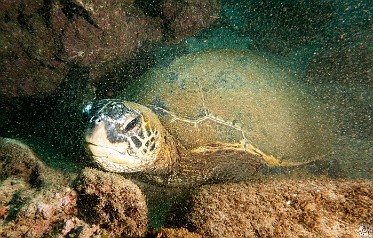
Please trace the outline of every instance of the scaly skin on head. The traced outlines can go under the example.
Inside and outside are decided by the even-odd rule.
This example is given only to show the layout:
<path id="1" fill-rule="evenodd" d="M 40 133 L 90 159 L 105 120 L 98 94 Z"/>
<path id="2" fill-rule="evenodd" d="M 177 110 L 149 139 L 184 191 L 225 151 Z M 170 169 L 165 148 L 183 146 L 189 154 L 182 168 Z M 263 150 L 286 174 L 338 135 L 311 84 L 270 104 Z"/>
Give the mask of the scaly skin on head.
<path id="1" fill-rule="evenodd" d="M 136 172 L 152 171 L 167 167 L 174 161 L 175 155 L 171 156 L 176 148 L 172 148 L 171 144 L 166 144 L 166 132 L 156 116 L 150 109 L 135 103 L 128 102 L 121 100 L 102 100 L 86 105 L 84 113 L 87 115 L 89 124 L 85 134 L 86 146 L 94 161 L 107 171 L 116 172 L 125 172 L 129 173 Z"/>

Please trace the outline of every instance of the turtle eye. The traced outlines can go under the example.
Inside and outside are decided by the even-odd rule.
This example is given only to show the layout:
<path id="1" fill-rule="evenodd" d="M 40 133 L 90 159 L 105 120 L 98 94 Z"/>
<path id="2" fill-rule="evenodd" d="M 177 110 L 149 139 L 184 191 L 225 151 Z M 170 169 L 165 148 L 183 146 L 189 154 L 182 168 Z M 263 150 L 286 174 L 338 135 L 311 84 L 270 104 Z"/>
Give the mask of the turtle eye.
<path id="1" fill-rule="evenodd" d="M 128 132 L 134 129 L 140 122 L 140 117 L 136 117 L 136 118 L 132 120 L 128 123 L 124 129 L 124 133 Z"/>
<path id="2" fill-rule="evenodd" d="M 92 111 L 93 103 L 89 102 L 90 103 L 87 103 L 83 106 L 82 113 L 83 118 L 88 119 L 90 118 Z"/>

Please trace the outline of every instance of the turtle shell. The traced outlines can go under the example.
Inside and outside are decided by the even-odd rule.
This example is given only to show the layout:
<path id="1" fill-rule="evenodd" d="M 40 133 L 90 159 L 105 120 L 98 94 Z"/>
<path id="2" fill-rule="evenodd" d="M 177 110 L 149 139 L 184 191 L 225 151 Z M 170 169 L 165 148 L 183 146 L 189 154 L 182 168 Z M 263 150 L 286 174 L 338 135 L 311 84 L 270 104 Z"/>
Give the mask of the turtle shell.
<path id="1" fill-rule="evenodd" d="M 331 127 L 323 117 L 323 113 L 315 101 L 305 92 L 292 75 L 267 58 L 256 53 L 236 50 L 215 50 L 186 55 L 176 59 L 169 65 L 152 69 L 146 73 L 137 81 L 129 86 L 122 95 L 125 100 L 132 101 L 148 106 L 156 113 L 167 130 L 183 145 L 188 149 L 192 150 L 202 146 L 219 143 L 250 143 L 265 153 L 286 161 L 302 162 L 315 159 L 330 152 L 332 137 Z"/>

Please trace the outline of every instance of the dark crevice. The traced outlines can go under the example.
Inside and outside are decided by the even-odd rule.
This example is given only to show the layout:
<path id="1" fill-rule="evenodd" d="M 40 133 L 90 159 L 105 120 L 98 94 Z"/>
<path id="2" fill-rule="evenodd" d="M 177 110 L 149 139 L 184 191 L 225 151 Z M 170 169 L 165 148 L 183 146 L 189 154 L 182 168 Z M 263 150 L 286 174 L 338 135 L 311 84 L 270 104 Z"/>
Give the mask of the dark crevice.
<path id="1" fill-rule="evenodd" d="M 21 197 L 21 193 L 22 192 L 18 191 L 16 192 L 15 192 L 12 199 L 9 203 L 10 204 L 9 213 L 7 217 L 4 222 L 4 224 L 8 224 L 8 223 L 16 220 L 21 209 L 26 203 L 28 199 L 23 198 Z"/>
<path id="2" fill-rule="evenodd" d="M 163 5 L 163 1 L 161 0 L 135 0 L 134 3 L 135 6 L 141 9 L 146 16 L 153 17 L 161 17 L 162 15 Z"/>
<path id="3" fill-rule="evenodd" d="M 41 8 L 37 10 L 37 12 L 41 17 L 42 15 L 43 21 L 44 19 L 45 24 L 48 28 L 52 28 L 51 16 L 52 8 L 52 0 L 44 0 L 43 5 Z"/>
<path id="4" fill-rule="evenodd" d="M 171 26 L 172 23 L 175 19 L 166 16 L 163 11 L 163 5 L 164 1 L 160 0 L 134 0 L 134 4 L 137 8 L 141 9 L 143 13 L 147 16 L 152 17 L 159 17 L 163 20 L 161 25 L 162 29 L 162 36 L 163 34 L 165 40 L 167 41 L 172 40 L 176 37 L 174 37 L 174 32 Z M 183 8 L 181 7 L 186 4 L 184 0 L 183 0 L 176 2 L 178 3 L 174 5 L 174 7 L 179 10 Z"/>
<path id="5" fill-rule="evenodd" d="M 76 17 L 74 16 L 79 16 L 86 20 L 89 23 L 97 28 L 99 28 L 90 15 L 90 13 L 85 9 L 81 6 L 80 6 L 69 0 L 60 0 L 60 2 L 63 7 L 62 6 L 62 11 L 66 16 L 69 20 L 72 20 Z"/>
<path id="6" fill-rule="evenodd" d="M 17 20 L 19 24 L 22 29 L 27 31 L 28 32 L 33 33 L 33 29 L 31 27 L 28 23 L 27 18 L 24 14 L 23 11 L 23 9 L 19 10 L 18 13 Z"/>
<path id="7" fill-rule="evenodd" d="M 38 168 L 34 168 L 31 170 L 30 179 L 29 177 L 29 182 L 31 185 L 31 187 L 38 188 L 40 188 L 44 183 L 44 182 L 41 176 L 40 172 Z"/>
<path id="8" fill-rule="evenodd" d="M 174 39 L 175 39 L 175 33 L 171 26 L 171 25 L 173 21 L 172 19 L 164 19 L 162 23 L 162 34 L 164 37 L 166 41 L 168 41 Z"/>
<path id="9" fill-rule="evenodd" d="M 5 23 L 9 23 L 11 21 L 11 17 L 7 14 L 5 14 L 5 17 L 4 15 L 3 19 Z"/>

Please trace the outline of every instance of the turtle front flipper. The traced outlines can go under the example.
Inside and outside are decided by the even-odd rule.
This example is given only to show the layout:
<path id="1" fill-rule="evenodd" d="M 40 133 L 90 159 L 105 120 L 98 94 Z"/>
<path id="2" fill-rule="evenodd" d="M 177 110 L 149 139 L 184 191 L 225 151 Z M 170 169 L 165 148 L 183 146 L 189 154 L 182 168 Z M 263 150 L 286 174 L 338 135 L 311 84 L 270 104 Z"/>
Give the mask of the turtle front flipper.
<path id="1" fill-rule="evenodd" d="M 271 155 L 266 154 L 251 144 L 246 142 L 241 147 L 237 146 L 238 149 L 242 148 L 249 153 L 254 154 L 260 157 L 268 165 L 265 170 L 261 170 L 261 174 L 270 175 L 272 176 L 277 175 L 281 175 L 296 177 L 303 177 L 325 175 L 329 177 L 335 177 L 333 178 L 341 177 L 341 171 L 339 162 L 333 159 L 332 160 L 321 157 L 317 157 L 313 159 L 307 161 L 303 161 L 297 162 L 298 161 L 281 160 Z"/>
<path id="2" fill-rule="evenodd" d="M 271 155 L 268 155 L 262 151 L 251 144 L 249 143 L 245 143 L 244 146 L 240 146 L 246 151 L 249 153 L 259 156 L 266 162 L 268 166 L 275 167 L 285 167 L 300 166 L 308 164 L 315 161 L 317 160 L 305 161 L 298 162 L 294 161 L 283 161 Z"/>
<path id="3" fill-rule="evenodd" d="M 241 142 L 243 143 L 216 143 L 204 146 L 199 147 L 192 150 L 193 153 L 215 153 L 224 150 L 233 152 L 234 150 L 237 154 L 238 151 L 243 151 L 254 156 L 258 157 L 269 166 L 287 166 L 285 167 L 292 166 L 297 166 L 305 164 L 307 164 L 312 161 L 301 162 L 289 161 L 283 161 L 271 155 L 269 155 L 265 153 L 251 144 L 246 142 Z"/>
<path id="4" fill-rule="evenodd" d="M 186 186 L 229 181 L 240 181 L 252 179 L 257 177 L 261 170 L 267 168 L 268 166 L 261 156 L 256 154 L 250 153 L 240 148 L 239 144 L 221 143 L 214 143 L 191 150 L 178 161 L 179 162 L 174 164 L 172 176 L 169 179 L 168 185 L 177 185 L 178 182 L 182 182 L 177 186 Z"/>
<path id="5" fill-rule="evenodd" d="M 266 154 L 249 143 L 244 144 L 240 143 L 215 143 L 196 148 L 190 151 L 189 160 L 180 164 L 182 169 L 180 174 L 195 179 L 195 183 L 213 183 L 225 181 L 239 181 L 263 178 L 263 176 L 273 176 L 282 175 L 296 177 L 305 177 L 323 174 L 330 176 L 334 176 L 336 169 L 334 171 L 325 171 L 325 167 L 330 168 L 338 166 L 324 166 L 324 160 L 318 159 L 305 162 L 298 162 L 282 161 L 271 155 Z M 338 165 L 334 161 L 333 164 Z"/>

